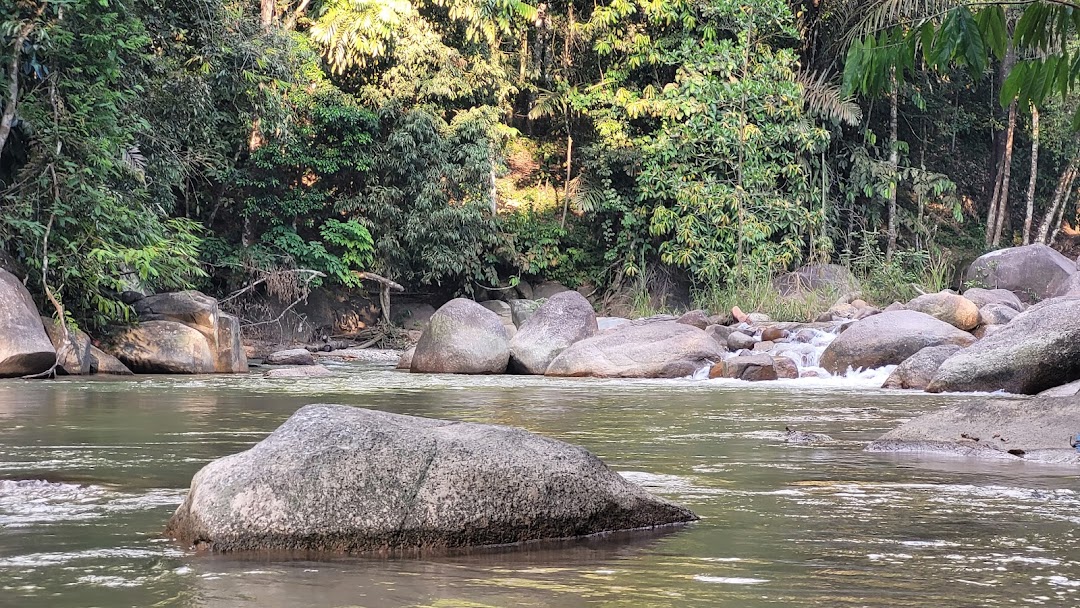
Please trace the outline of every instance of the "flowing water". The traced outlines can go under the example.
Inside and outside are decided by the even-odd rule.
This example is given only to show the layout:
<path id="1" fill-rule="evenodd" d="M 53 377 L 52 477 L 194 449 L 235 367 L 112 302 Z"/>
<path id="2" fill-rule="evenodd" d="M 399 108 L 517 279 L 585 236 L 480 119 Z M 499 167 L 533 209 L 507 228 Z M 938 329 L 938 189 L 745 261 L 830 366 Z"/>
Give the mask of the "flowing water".
<path id="1" fill-rule="evenodd" d="M 409 375 L 376 365 L 338 365 L 334 379 L 273 381 L 256 376 L 142 377 L 131 380 L 66 379 L 52 382 L 0 382 L 0 606 L 56 608 L 98 606 L 266 607 L 395 606 L 919 606 L 1080 605 L 1080 496 L 1074 471 L 1020 462 L 983 462 L 867 454 L 864 444 L 903 420 L 957 401 L 958 397 L 879 391 L 881 376 L 752 384 L 729 381 L 633 381 Z M 420 559 L 333 557 L 323 559 L 243 558 L 195 555 L 160 537 L 165 522 L 182 499 L 191 476 L 209 460 L 245 449 L 271 431 L 302 405 L 320 402 L 341 403 L 424 416 L 512 425 L 585 446 L 622 474 L 659 494 L 689 506 L 702 517 L 698 523 L 665 532 L 590 539 L 509 551 L 487 551 Z M 783 443 L 784 426 L 832 435 L 834 442 L 809 447 Z"/>

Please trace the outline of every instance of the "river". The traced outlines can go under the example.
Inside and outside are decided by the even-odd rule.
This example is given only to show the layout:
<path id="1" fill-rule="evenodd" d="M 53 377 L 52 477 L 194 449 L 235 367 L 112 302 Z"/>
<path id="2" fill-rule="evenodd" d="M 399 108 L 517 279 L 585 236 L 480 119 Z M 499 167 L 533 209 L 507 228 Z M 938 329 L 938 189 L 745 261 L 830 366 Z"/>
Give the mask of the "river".
<path id="1" fill-rule="evenodd" d="M 875 390 L 882 377 L 747 384 L 733 381 L 633 381 L 412 375 L 374 364 L 343 364 L 330 379 L 274 381 L 256 375 L 0 382 L 0 606 L 27 608 L 159 606 L 231 608 L 279 607 L 684 606 L 1080 606 L 1080 496 L 1074 471 L 1016 461 L 980 462 L 863 453 L 865 443 L 909 418 L 954 402 L 958 397 Z M 303 404 L 323 402 L 355 405 L 414 415 L 512 425 L 585 446 L 623 475 L 699 513 L 702 521 L 679 529 L 510 550 L 417 559 L 334 557 L 319 560 L 236 558 L 190 554 L 161 536 L 164 524 L 182 498 L 192 475 L 209 460 L 242 450 L 264 437 Z M 784 444 L 781 431 L 786 427 L 832 435 L 834 442 L 814 447 Z"/>

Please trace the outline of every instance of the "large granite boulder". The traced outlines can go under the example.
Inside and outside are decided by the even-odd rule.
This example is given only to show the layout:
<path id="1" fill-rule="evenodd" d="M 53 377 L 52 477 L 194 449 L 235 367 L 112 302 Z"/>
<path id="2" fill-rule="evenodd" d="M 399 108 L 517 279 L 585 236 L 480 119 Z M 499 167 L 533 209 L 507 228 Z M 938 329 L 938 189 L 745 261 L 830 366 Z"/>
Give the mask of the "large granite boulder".
<path id="1" fill-rule="evenodd" d="M 133 375 L 132 371 L 115 357 L 101 350 L 92 344 L 90 348 L 91 374 L 114 375 Z"/>
<path id="2" fill-rule="evenodd" d="M 56 361 L 56 351 L 45 330 L 38 312 L 31 296 L 23 284 L 14 275 L 0 268 L 0 377 L 18 377 L 42 373 L 50 369 Z"/>
<path id="3" fill-rule="evenodd" d="M 552 361 L 562 352 L 573 344 L 597 334 L 598 328 L 595 312 L 587 299 L 576 291 L 568 291 L 556 294 L 547 299 L 521 327 L 510 343 L 511 358 L 509 367 L 511 371 L 522 374 L 543 375 Z"/>
<path id="4" fill-rule="evenodd" d="M 905 309 L 927 314 L 962 330 L 969 331 L 978 326 L 980 321 L 979 308 L 976 304 L 964 297 L 947 292 L 941 292 L 921 295 L 906 304 Z"/>
<path id="5" fill-rule="evenodd" d="M 805 292 L 826 291 L 841 294 L 857 291 L 859 287 L 858 281 L 846 267 L 833 264 L 810 264 L 788 273 L 776 277 L 773 281 L 773 285 L 781 295 L 790 296 Z"/>
<path id="6" fill-rule="evenodd" d="M 61 374 L 70 375 L 85 375 L 93 373 L 93 356 L 91 350 L 92 346 L 90 337 L 83 331 L 69 327 L 67 334 L 69 338 L 65 339 L 64 328 L 58 321 L 50 317 L 42 316 L 41 320 L 47 334 L 57 353 L 57 364 L 56 371 Z"/>
<path id="7" fill-rule="evenodd" d="M 902 310 L 877 314 L 852 324 L 829 345 L 821 355 L 820 365 L 832 374 L 842 373 L 849 369 L 870 369 L 899 364 L 924 348 L 949 344 L 968 346 L 976 339 L 970 334 L 931 316 L 917 311 Z"/>
<path id="8" fill-rule="evenodd" d="M 134 302 L 133 307 L 142 322 L 155 321 L 180 323 L 197 331 L 203 335 L 214 360 L 214 373 L 242 373 L 248 371 L 247 359 L 242 344 L 241 326 L 237 318 L 220 311 L 217 300 L 198 291 L 183 291 L 151 295 Z"/>
<path id="9" fill-rule="evenodd" d="M 1006 325 L 1020 313 L 1011 307 L 1004 304 L 988 304 L 979 309 L 979 318 L 980 324 L 985 326 Z"/>
<path id="10" fill-rule="evenodd" d="M 944 361 L 961 350 L 961 347 L 953 344 L 923 348 L 901 363 L 890 375 L 885 382 L 882 388 L 891 389 L 904 389 L 925 390 Z"/>
<path id="11" fill-rule="evenodd" d="M 1070 441 L 1080 430 L 1080 401 L 1076 397 L 1017 400 L 986 398 L 968 402 L 916 418 L 885 434 L 866 448 L 869 452 L 880 452 L 1018 459 L 1076 465 L 1080 463 L 1080 453 L 1070 446 Z"/>
<path id="12" fill-rule="evenodd" d="M 416 347 L 411 364 L 411 371 L 421 373 L 488 374 L 500 374 L 506 371 L 510 356 L 510 350 L 507 332 L 499 315 L 471 300 L 459 298 L 446 303 L 434 314 Z"/>
<path id="13" fill-rule="evenodd" d="M 1019 314 L 1008 324 L 968 348 L 945 361 L 926 390 L 933 392 L 1003 391 L 1020 394 L 1033 394 L 1080 379 L 1080 299 L 1056 298 L 1038 304 Z"/>
<path id="14" fill-rule="evenodd" d="M 568 377 L 672 378 L 690 375 L 721 360 L 725 351 L 708 333 L 698 328 L 672 321 L 658 321 L 649 323 L 622 325 L 572 345 L 557 356 L 548 367 L 546 375 Z"/>
<path id="15" fill-rule="evenodd" d="M 510 300 L 511 314 L 512 320 L 515 326 L 520 329 L 525 323 L 540 307 L 544 303 L 542 300 L 522 299 Z"/>
<path id="16" fill-rule="evenodd" d="M 1055 296 L 1060 287 L 1077 271 L 1076 263 L 1046 245 L 1040 244 L 1032 244 L 1027 246 L 1002 249 L 985 254 L 973 262 L 965 273 L 965 282 L 976 283 L 984 287 L 1010 290 L 1025 302 L 1038 301 Z"/>
<path id="17" fill-rule="evenodd" d="M 103 350 L 117 358 L 131 370 L 137 373 L 186 374 L 204 374 L 215 373 L 217 369 L 215 357 L 204 335 L 192 327 L 175 321 L 149 321 L 127 328 L 103 341 Z"/>
<path id="18" fill-rule="evenodd" d="M 653 496 L 617 474 L 585 449 L 509 427 L 430 419 L 335 405 L 309 405 L 299 410 L 270 436 L 246 451 L 211 462 L 194 476 L 188 495 L 167 525 L 166 534 L 199 549 L 217 552 L 283 550 L 342 552 L 391 552 L 509 544 L 675 524 L 697 519 L 691 511 Z"/>

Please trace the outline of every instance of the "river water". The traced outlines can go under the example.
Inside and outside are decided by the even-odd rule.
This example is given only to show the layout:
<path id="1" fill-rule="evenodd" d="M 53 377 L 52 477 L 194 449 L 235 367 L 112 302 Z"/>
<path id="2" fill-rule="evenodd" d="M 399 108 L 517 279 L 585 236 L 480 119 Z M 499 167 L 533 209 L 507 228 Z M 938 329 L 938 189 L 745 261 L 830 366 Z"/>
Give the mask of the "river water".
<path id="1" fill-rule="evenodd" d="M 632 381 L 411 375 L 373 364 L 344 364 L 329 379 L 274 381 L 257 376 L 141 377 L 131 380 L 65 379 L 49 382 L 0 382 L 0 607 L 170 606 L 215 608 L 453 606 L 921 606 L 1080 605 L 1080 488 L 1073 471 L 1020 462 L 979 462 L 863 453 L 864 444 L 908 418 L 955 402 L 959 397 L 878 391 L 881 377 L 748 384 L 732 381 Z M 196 556 L 159 536 L 195 472 L 209 460 L 242 450 L 269 433 L 302 405 L 321 402 L 350 404 L 408 414 L 517 426 L 587 447 L 625 476 L 696 511 L 702 521 L 680 529 L 512 550 L 420 559 L 328 558 L 320 561 Z M 836 441 L 811 447 L 782 442 L 784 426 L 831 435 Z"/>

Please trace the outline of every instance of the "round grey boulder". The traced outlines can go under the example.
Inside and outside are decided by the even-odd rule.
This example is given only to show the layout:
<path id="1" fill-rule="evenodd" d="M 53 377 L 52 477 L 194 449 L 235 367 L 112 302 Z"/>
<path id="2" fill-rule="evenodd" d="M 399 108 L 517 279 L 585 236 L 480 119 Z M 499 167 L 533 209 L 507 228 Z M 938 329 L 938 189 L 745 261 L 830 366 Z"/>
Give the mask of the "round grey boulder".
<path id="1" fill-rule="evenodd" d="M 940 346 L 930 347 L 922 349 L 901 363 L 889 376 L 882 388 L 891 389 L 906 389 L 925 390 L 944 361 L 961 350 L 960 346 L 948 344 Z"/>
<path id="2" fill-rule="evenodd" d="M 975 287 L 968 289 L 964 292 L 963 296 L 977 305 L 981 309 L 987 305 L 994 304 L 1008 306 L 1018 312 L 1023 311 L 1026 307 L 1014 293 L 1005 289 L 988 289 Z"/>
<path id="3" fill-rule="evenodd" d="M 51 368 L 56 360 L 56 352 L 46 332 L 32 298 L 23 284 L 14 275 L 0 268 L 0 377 L 16 377 L 43 373 Z"/>
<path id="4" fill-rule="evenodd" d="M 820 365 L 832 374 L 843 373 L 849 369 L 872 369 L 892 365 L 897 365 L 924 348 L 949 344 L 968 346 L 976 339 L 970 334 L 931 316 L 917 311 L 904 310 L 881 313 L 851 324 L 821 354 Z"/>
<path id="5" fill-rule="evenodd" d="M 511 356 L 509 370 L 523 374 L 543 375 L 556 357 L 573 344 L 598 334 L 598 327 L 595 312 L 587 299 L 576 291 L 569 291 L 556 294 L 547 299 L 521 327 L 510 343 Z"/>
<path id="6" fill-rule="evenodd" d="M 506 329 L 499 315 L 471 300 L 459 298 L 442 305 L 431 318 L 416 347 L 411 364 L 411 371 L 418 373 L 490 374 L 500 374 L 506 371 L 510 356 L 509 340 Z"/>
<path id="7" fill-rule="evenodd" d="M 1056 298 L 1039 303 L 1019 314 L 1009 323 L 943 363 L 926 389 L 930 392 L 943 392 L 1002 391 L 1019 394 L 1036 394 L 1044 390 L 1080 379 L 1080 299 Z"/>
<path id="8" fill-rule="evenodd" d="M 657 321 L 648 323 L 624 325 L 573 344 L 557 356 L 548 367 L 546 375 L 569 377 L 675 378 L 690 375 L 721 360 L 725 351 L 708 333 L 695 327 L 670 321 Z"/>
<path id="9" fill-rule="evenodd" d="M 1077 271 L 1076 263 L 1046 245 L 1040 244 L 1032 244 L 1027 246 L 1008 248 L 987 253 L 980 257 L 971 264 L 965 273 L 965 281 L 988 288 L 1009 290 L 1026 302 L 1038 301 L 1054 296 L 1062 284 Z"/>
<path id="10" fill-rule="evenodd" d="M 103 345 L 103 350 L 119 359 L 123 364 L 136 373 L 165 374 L 210 374 L 216 371 L 215 358 L 205 336 L 197 330 L 180 322 L 168 321 L 148 321 L 126 329 L 106 339 Z"/>
<path id="11" fill-rule="evenodd" d="M 1019 314 L 1016 310 L 1011 307 L 1004 304 L 988 304 L 979 309 L 979 314 L 980 324 L 988 326 L 999 325 L 1006 325 Z"/>
<path id="12" fill-rule="evenodd" d="M 584 536 L 610 531 L 650 528 L 696 520 L 692 511 L 656 497 L 617 474 L 584 449 L 515 428 L 421 418 L 335 405 L 309 405 L 299 410 L 271 435 L 246 451 L 211 462 L 194 476 L 189 492 L 167 525 L 166 534 L 198 549 L 217 552 L 291 550 L 361 553 L 404 552 L 507 544 Z"/>

